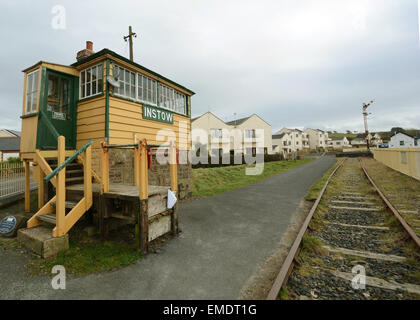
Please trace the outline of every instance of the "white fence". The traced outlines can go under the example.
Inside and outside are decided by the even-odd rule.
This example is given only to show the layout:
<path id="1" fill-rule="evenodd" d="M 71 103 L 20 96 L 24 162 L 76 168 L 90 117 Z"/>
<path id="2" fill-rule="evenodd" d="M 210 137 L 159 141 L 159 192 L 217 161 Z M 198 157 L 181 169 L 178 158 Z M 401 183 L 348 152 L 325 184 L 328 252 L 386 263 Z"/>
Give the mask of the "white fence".
<path id="1" fill-rule="evenodd" d="M 15 196 L 19 194 L 23 194 L 25 189 L 25 170 L 23 162 L 14 163 L 4 162 L 0 162 L 0 199 L 6 199 L 10 197 Z M 31 178 L 31 190 L 37 187 L 37 183 L 33 181 L 32 176 L 32 167 L 30 176 Z"/>

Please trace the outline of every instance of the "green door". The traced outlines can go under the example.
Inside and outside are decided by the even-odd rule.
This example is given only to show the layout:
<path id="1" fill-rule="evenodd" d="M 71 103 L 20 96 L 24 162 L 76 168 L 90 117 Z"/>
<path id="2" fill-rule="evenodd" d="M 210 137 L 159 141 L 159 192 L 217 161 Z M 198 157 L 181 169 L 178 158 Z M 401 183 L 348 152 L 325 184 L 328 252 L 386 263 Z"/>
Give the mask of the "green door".
<path id="1" fill-rule="evenodd" d="M 76 111 L 77 105 L 76 103 L 77 77 L 65 74 L 47 69 L 45 75 L 42 80 L 45 83 L 41 86 L 42 94 L 40 104 L 40 108 L 37 133 L 37 148 L 42 149 L 57 149 L 57 137 L 62 134 L 66 139 L 66 149 L 75 149 L 76 143 L 76 125 L 77 115 Z"/>

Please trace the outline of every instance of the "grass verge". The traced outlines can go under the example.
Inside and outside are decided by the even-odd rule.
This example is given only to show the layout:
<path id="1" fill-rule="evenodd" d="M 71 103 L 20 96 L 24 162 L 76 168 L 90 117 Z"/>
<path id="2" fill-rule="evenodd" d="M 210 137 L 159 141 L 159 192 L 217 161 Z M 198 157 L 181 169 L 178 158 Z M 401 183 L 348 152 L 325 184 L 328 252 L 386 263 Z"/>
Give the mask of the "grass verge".
<path id="1" fill-rule="evenodd" d="M 125 243 L 106 241 L 102 242 L 96 241 L 74 242 L 70 241 L 70 249 L 59 253 L 55 258 L 46 260 L 42 259 L 31 260 L 27 266 L 31 274 L 50 274 L 54 265 L 64 265 L 68 274 L 78 274 L 76 275 L 95 273 L 114 270 L 120 268 L 133 264 L 141 257 L 141 254 L 131 246 Z"/>
<path id="2" fill-rule="evenodd" d="M 323 176 L 312 185 L 307 194 L 305 197 L 305 200 L 310 201 L 315 201 L 318 197 L 321 191 L 329 176 L 335 168 L 337 164 L 337 160 L 334 161 L 336 161 L 334 165 L 328 170 L 327 170 Z"/>
<path id="3" fill-rule="evenodd" d="M 193 196 L 211 196 L 228 191 L 232 190 L 251 184 L 258 182 L 266 178 L 314 160 L 310 158 L 293 161 L 277 161 L 264 163 L 264 169 L 261 175 L 246 175 L 245 170 L 246 168 L 250 168 L 256 165 L 242 165 L 212 168 L 201 168 L 193 169 Z"/>

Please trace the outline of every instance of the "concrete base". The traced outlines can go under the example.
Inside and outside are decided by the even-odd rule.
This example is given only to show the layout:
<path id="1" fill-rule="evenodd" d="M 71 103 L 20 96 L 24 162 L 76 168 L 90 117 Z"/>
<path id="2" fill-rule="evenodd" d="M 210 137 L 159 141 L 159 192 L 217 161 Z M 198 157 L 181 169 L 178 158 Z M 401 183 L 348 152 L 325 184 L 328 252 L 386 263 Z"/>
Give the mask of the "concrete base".
<path id="1" fill-rule="evenodd" d="M 62 237 L 52 237 L 52 229 L 44 226 L 34 227 L 36 228 L 24 229 L 20 229 L 18 232 L 18 241 L 26 247 L 43 258 L 50 258 L 55 256 L 61 251 L 67 250 L 69 247 L 69 241 L 68 234 Z"/>

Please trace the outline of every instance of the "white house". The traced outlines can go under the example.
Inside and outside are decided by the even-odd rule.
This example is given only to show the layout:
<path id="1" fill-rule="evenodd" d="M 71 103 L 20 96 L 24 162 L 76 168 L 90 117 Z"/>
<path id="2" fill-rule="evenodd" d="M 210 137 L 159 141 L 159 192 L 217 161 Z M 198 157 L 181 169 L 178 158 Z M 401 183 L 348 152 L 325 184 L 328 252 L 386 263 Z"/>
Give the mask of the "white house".
<path id="1" fill-rule="evenodd" d="M 276 132 L 273 136 L 277 136 L 275 140 L 278 140 L 280 135 L 285 134 L 280 138 L 282 141 L 282 149 L 285 151 L 290 152 L 294 152 L 298 151 L 303 150 L 304 146 L 304 142 L 306 145 L 307 139 L 305 138 L 304 140 L 304 134 L 301 130 L 294 128 L 282 128 L 282 129 Z"/>
<path id="2" fill-rule="evenodd" d="M 391 137 L 389 143 L 389 148 L 408 148 L 419 147 L 417 141 L 414 137 L 403 132 L 397 132 L 392 136 Z"/>
<path id="3" fill-rule="evenodd" d="M 312 150 L 316 150 L 320 148 L 326 148 L 328 145 L 328 133 L 319 129 L 314 129 L 308 128 L 304 130 L 304 134 L 305 133 L 309 143 L 309 148 Z"/>
<path id="4" fill-rule="evenodd" d="M 21 133 L 18 131 L 7 129 L 0 129 L 0 161 L 2 161 L 6 160 L 10 157 L 19 157 L 20 145 L 20 139 Z"/>
<path id="5" fill-rule="evenodd" d="M 334 149 L 341 149 L 351 147 L 349 140 L 348 141 L 347 137 L 343 136 L 344 137 L 337 137 L 329 138 L 328 143 L 328 147 L 330 147 Z"/>
<path id="6" fill-rule="evenodd" d="M 357 148 L 366 147 L 366 134 L 364 133 L 359 133 L 355 138 L 351 140 L 351 144 L 352 146 Z M 383 141 L 381 137 L 378 133 L 369 133 L 368 136 L 370 146 L 376 146 L 383 143 Z"/>
<path id="7" fill-rule="evenodd" d="M 206 112 L 200 116 L 192 119 L 191 121 L 192 133 L 192 147 L 195 151 L 201 145 L 206 145 L 209 153 L 213 154 L 222 153 L 229 153 L 230 149 L 230 138 L 228 137 L 231 127 L 219 118 L 210 112 Z M 205 135 L 201 136 L 198 131 L 193 129 L 202 129 L 205 133 Z M 213 143 L 209 146 L 212 138 L 218 138 L 218 143 L 214 143 L 215 139 L 213 139 Z"/>
<path id="8" fill-rule="evenodd" d="M 206 113 L 191 120 L 192 132 L 192 144 L 194 149 L 203 144 L 212 144 L 206 147 L 212 154 L 243 151 L 249 153 L 272 153 L 272 126 L 256 114 L 229 122 L 225 122 L 210 112 Z M 204 137 L 201 137 L 196 134 L 200 131 L 196 129 L 201 129 L 202 134 L 204 130 Z M 263 147 L 257 147 L 260 142 Z M 216 144 L 214 141 L 218 141 Z"/>
<path id="9" fill-rule="evenodd" d="M 226 123 L 228 125 L 233 129 L 237 129 L 234 132 L 238 133 L 241 132 L 240 136 L 235 136 L 231 142 L 231 150 L 236 150 L 237 147 L 235 145 L 234 140 L 242 140 L 242 150 L 247 153 L 251 152 L 255 154 L 256 150 L 260 153 L 268 154 L 272 154 L 272 126 L 256 114 L 251 115 L 251 116 L 231 121 Z M 257 146 L 259 142 L 263 144 L 263 148 Z"/>

